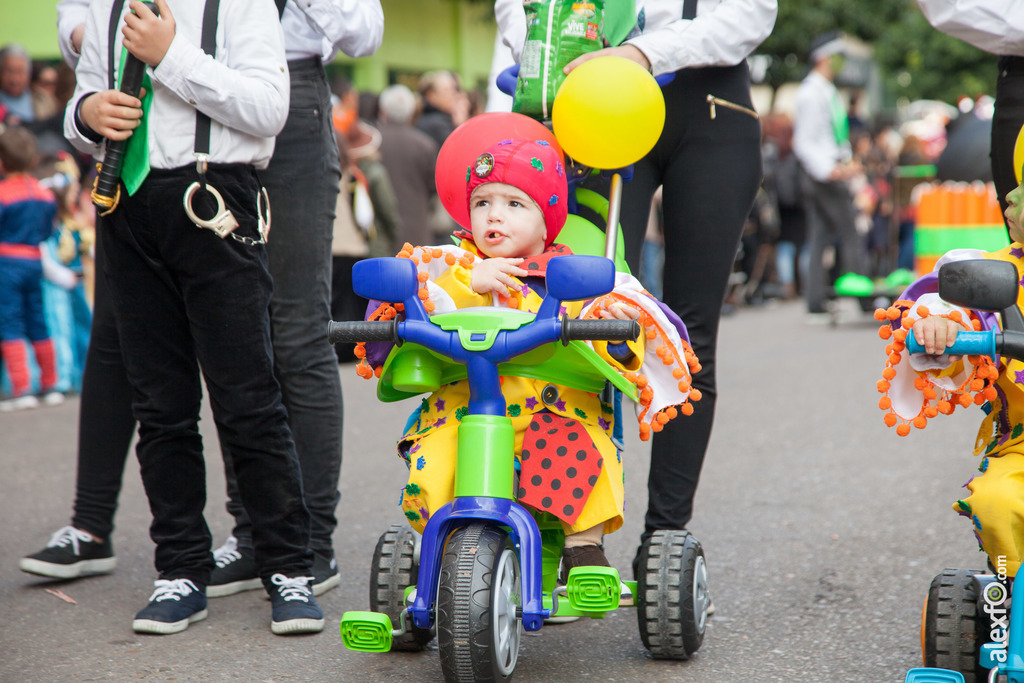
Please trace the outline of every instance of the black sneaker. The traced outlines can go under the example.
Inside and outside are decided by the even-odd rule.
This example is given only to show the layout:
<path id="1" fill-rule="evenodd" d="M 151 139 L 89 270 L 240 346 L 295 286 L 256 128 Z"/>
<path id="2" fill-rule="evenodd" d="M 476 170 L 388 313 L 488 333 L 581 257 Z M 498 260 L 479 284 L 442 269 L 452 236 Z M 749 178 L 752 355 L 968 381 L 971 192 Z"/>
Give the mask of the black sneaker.
<path id="1" fill-rule="evenodd" d="M 237 539 L 233 536 L 229 536 L 225 543 L 213 552 L 214 559 L 216 566 L 212 572 L 206 594 L 207 598 L 217 598 L 231 595 L 244 591 L 260 588 L 262 583 L 257 574 L 252 551 L 243 551 L 238 548 Z"/>
<path id="2" fill-rule="evenodd" d="M 187 578 L 174 580 L 159 580 L 155 582 L 156 589 L 151 596 L 149 605 L 135 615 L 132 625 L 133 630 L 138 633 L 163 634 L 171 634 L 183 631 L 192 623 L 205 619 L 207 615 L 207 599 L 203 591 Z"/>
<path id="3" fill-rule="evenodd" d="M 324 616 L 309 585 L 312 578 L 307 576 L 291 577 L 279 573 L 273 575 L 266 587 L 272 603 L 272 618 L 271 629 L 274 634 L 281 635 L 307 633 L 316 633 L 322 631 L 324 626 Z"/>
<path id="4" fill-rule="evenodd" d="M 72 526 L 66 526 L 52 535 L 47 545 L 43 550 L 20 559 L 19 566 L 22 571 L 33 574 L 59 579 L 71 579 L 87 575 L 111 573 L 116 568 L 116 559 L 109 539 L 102 542 L 95 541 L 91 535 Z"/>
<path id="5" fill-rule="evenodd" d="M 313 579 L 312 584 L 312 589 L 315 596 L 319 596 L 325 592 L 340 585 L 340 572 L 333 551 L 328 557 L 315 552 L 312 568 Z"/>

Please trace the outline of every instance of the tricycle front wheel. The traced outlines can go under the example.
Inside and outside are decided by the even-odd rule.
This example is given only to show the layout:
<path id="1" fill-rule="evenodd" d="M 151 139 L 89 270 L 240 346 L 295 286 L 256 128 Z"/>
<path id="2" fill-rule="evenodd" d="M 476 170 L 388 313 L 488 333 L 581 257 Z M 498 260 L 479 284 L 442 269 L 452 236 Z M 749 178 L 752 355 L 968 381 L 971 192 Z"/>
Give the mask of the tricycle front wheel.
<path id="1" fill-rule="evenodd" d="M 482 523 L 474 523 L 453 531 L 445 547 L 439 579 L 437 605 L 437 632 L 441 663 L 446 682 L 510 681 L 517 662 L 522 632 L 522 621 L 517 611 L 522 605 L 522 586 L 519 560 L 509 534 L 500 528 Z"/>

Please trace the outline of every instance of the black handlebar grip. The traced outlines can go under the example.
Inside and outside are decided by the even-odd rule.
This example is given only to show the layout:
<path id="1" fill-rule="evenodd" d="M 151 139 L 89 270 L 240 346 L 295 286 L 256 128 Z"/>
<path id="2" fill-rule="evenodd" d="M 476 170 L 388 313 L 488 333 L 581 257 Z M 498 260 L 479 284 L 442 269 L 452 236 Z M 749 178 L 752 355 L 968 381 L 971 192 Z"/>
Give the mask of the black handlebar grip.
<path id="1" fill-rule="evenodd" d="M 94 189 L 94 195 L 110 200 L 105 204 L 94 200 L 96 204 L 102 208 L 108 208 L 117 195 L 118 187 L 127 140 L 108 140 L 106 144 L 104 158 Z M 121 79 L 120 92 L 139 98 L 146 69 L 146 64 L 129 52 L 126 54 L 124 70 Z M 156 14 L 159 14 L 156 4 L 152 2 L 146 2 L 147 7 Z M 113 64 L 108 66 L 113 69 Z"/>
<path id="2" fill-rule="evenodd" d="M 642 330 L 641 326 L 637 320 L 627 320 L 589 319 L 583 320 L 568 318 L 562 318 L 562 342 L 567 342 L 573 340 L 597 340 L 617 342 L 634 341 L 638 338 Z"/>
<path id="3" fill-rule="evenodd" d="M 328 340 L 331 345 L 342 342 L 347 343 L 370 342 L 393 342 L 397 344 L 400 340 L 397 334 L 397 320 L 389 321 L 374 321 L 342 322 L 328 321 Z"/>

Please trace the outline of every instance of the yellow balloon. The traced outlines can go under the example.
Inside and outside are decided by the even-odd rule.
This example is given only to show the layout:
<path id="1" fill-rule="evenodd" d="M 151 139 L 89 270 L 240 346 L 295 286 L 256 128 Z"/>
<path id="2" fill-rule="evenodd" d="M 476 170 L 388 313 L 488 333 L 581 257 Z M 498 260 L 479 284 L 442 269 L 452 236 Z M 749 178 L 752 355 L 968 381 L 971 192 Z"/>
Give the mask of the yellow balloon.
<path id="1" fill-rule="evenodd" d="M 1022 181 L 1022 166 L 1024 166 L 1024 127 L 1023 125 L 1016 139 L 1013 157 L 1013 161 L 1015 176 L 1019 186 Z"/>
<path id="2" fill-rule="evenodd" d="M 604 169 L 617 169 L 636 162 L 652 149 L 661 134 L 665 119 L 665 102 L 659 86 L 651 74 L 634 61 L 622 57 L 604 56 L 588 60 L 567 75 L 554 100 L 552 114 L 552 124 L 556 138 L 567 155 L 584 165 Z"/>

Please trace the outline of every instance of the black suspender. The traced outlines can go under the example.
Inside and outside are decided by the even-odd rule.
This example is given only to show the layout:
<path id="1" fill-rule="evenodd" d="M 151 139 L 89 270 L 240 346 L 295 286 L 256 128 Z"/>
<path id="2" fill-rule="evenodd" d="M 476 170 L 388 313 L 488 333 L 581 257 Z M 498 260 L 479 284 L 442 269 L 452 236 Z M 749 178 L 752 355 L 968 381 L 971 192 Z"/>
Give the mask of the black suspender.
<path id="1" fill-rule="evenodd" d="M 219 0 L 207 0 L 205 4 L 201 37 L 201 47 L 206 54 L 214 58 L 216 51 L 216 36 L 219 5 Z M 205 171 L 205 161 L 209 154 L 210 148 L 211 119 L 197 109 L 196 114 L 196 121 L 194 151 L 202 169 L 201 176 Z"/>
<path id="2" fill-rule="evenodd" d="M 691 20 L 696 17 L 697 0 L 684 0 L 683 7 L 683 13 L 682 18 Z"/>
<path id="3" fill-rule="evenodd" d="M 114 0 L 109 21 L 108 36 L 108 83 L 109 89 L 115 89 L 116 85 L 116 77 L 115 70 L 118 68 L 119 60 L 115 61 L 115 47 L 118 28 L 125 0 Z"/>

